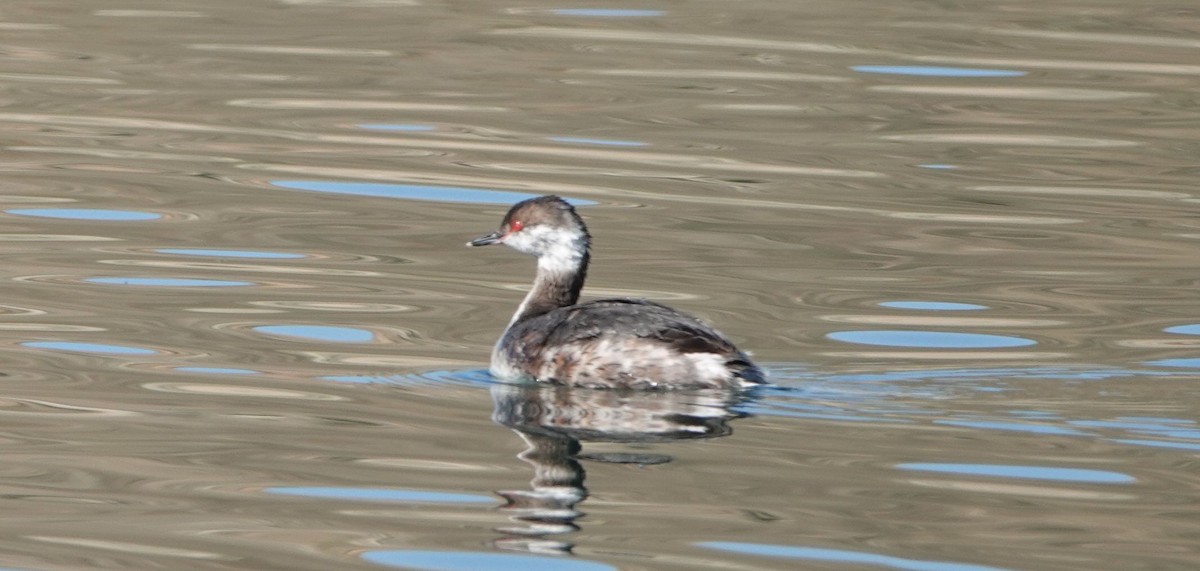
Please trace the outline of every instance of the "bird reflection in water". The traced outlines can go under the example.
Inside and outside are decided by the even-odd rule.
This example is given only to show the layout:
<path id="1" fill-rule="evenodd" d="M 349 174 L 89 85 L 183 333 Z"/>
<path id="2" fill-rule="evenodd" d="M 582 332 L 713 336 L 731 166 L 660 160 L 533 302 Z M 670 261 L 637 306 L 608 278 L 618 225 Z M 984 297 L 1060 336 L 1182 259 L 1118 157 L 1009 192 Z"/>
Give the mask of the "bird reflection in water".
<path id="1" fill-rule="evenodd" d="M 509 513 L 513 525 L 497 528 L 506 535 L 493 543 L 501 549 L 547 554 L 569 554 L 574 544 L 551 537 L 579 530 L 575 520 L 585 515 L 575 507 L 588 497 L 582 461 L 645 465 L 669 463 L 673 458 L 664 454 L 634 453 L 581 453 L 583 442 L 651 443 L 679 440 L 716 438 L 731 434 L 730 420 L 744 416 L 732 408 L 751 397 L 745 392 L 715 389 L 655 392 L 606 390 L 540 385 L 497 384 L 492 387 L 494 406 L 493 420 L 514 430 L 527 443 L 527 449 L 517 456 L 534 467 L 530 490 L 502 490 L 495 492 L 507 501 L 499 509 Z"/>

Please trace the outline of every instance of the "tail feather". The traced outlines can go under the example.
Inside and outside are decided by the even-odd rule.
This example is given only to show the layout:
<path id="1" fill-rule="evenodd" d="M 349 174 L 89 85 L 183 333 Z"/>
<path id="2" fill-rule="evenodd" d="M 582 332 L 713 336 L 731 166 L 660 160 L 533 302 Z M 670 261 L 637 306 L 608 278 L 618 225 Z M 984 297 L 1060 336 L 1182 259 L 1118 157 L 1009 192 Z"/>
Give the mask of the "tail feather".
<path id="1" fill-rule="evenodd" d="M 727 360 L 726 364 L 733 377 L 745 385 L 758 385 L 766 383 L 766 375 L 761 369 L 744 357 Z"/>

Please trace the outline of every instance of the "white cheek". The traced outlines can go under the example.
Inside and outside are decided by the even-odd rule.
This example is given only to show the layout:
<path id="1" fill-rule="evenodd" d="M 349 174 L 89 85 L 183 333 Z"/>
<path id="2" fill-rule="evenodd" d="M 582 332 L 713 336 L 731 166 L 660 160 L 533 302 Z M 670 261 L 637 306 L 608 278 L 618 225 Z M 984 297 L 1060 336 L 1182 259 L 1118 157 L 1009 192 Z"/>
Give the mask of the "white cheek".
<path id="1" fill-rule="evenodd" d="M 521 252 L 539 256 L 539 267 L 552 271 L 571 271 L 578 267 L 582 260 L 583 253 L 586 249 L 585 237 L 580 233 L 538 225 L 505 235 L 504 244 Z"/>
<path id="2" fill-rule="evenodd" d="M 534 253 L 535 239 L 527 230 L 522 232 L 510 233 L 504 236 L 503 243 L 508 246 L 518 251 L 525 253 Z"/>

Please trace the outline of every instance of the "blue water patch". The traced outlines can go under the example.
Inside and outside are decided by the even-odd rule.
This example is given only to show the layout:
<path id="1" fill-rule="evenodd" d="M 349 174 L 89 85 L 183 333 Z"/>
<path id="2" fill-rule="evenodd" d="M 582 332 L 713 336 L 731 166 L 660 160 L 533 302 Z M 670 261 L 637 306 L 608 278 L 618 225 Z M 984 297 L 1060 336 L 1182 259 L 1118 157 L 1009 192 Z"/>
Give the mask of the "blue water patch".
<path id="1" fill-rule="evenodd" d="M 331 375 L 321 377 L 322 380 L 352 384 L 397 384 L 393 377 L 383 376 L 353 375 Z M 395 377 L 395 379 L 399 379 L 403 377 Z"/>
<path id="2" fill-rule="evenodd" d="M 1050 379 L 1080 381 L 1100 380 L 1133 376 L 1164 377 L 1189 376 L 1194 375 L 1192 371 L 1179 372 L 1111 367 L 1107 368 L 1085 368 L 1050 366 L 1031 367 L 1009 367 L 907 370 L 872 373 L 831 374 L 818 371 L 787 371 L 772 376 L 779 378 L 786 377 L 790 380 L 808 382 L 816 381 L 842 383 L 885 383 L 914 381 L 994 379 Z"/>
<path id="3" fill-rule="evenodd" d="M 88 353 L 105 354 L 138 355 L 149 355 L 158 354 L 155 350 L 138 347 L 102 344 L 54 341 L 30 341 L 21 343 L 22 346 L 35 348 Z"/>
<path id="4" fill-rule="evenodd" d="M 1152 431 L 1143 431 L 1146 432 L 1151 432 L 1153 435 L 1200 441 L 1200 430 L 1167 429 L 1159 429 Z"/>
<path id="5" fill-rule="evenodd" d="M 361 501 L 435 503 L 458 504 L 496 504 L 496 499 L 487 495 L 442 492 L 406 489 L 342 487 L 271 487 L 264 489 L 266 493 L 333 499 L 341 499 Z"/>
<path id="6" fill-rule="evenodd" d="M 1179 426 L 1153 422 L 1126 420 L 1107 421 L 1103 420 L 1078 420 L 1067 422 L 1071 425 L 1092 428 L 1108 428 L 1141 431 L 1175 431 L 1181 428 Z"/>
<path id="7" fill-rule="evenodd" d="M 929 66 L 897 66 L 875 65 L 860 65 L 849 68 L 855 71 L 866 73 L 919 76 L 948 77 L 1014 77 L 1025 76 L 1027 72 L 1015 70 L 968 68 Z"/>
<path id="8" fill-rule="evenodd" d="M 1121 484 L 1136 482 L 1134 477 L 1118 472 L 1100 470 L 1012 465 L 941 463 L 905 463 L 894 466 L 902 470 L 923 471 L 964 475 L 1074 482 L 1081 483 Z"/>
<path id="9" fill-rule="evenodd" d="M 408 132 L 423 132 L 436 130 L 436 126 L 420 124 L 361 124 L 357 127 L 364 129 L 379 131 Z"/>
<path id="10" fill-rule="evenodd" d="M 1188 324 L 1190 325 L 1185 325 L 1170 327 L 1166 328 L 1164 331 L 1169 333 L 1193 335 L 1200 335 L 1200 324 Z"/>
<path id="11" fill-rule="evenodd" d="M 636 147 L 647 146 L 647 143 L 637 141 L 617 140 L 577 137 L 548 137 L 549 140 L 566 143 L 600 145 L 607 146 Z"/>
<path id="12" fill-rule="evenodd" d="M 510 204 L 538 196 L 534 194 L 474 188 L 419 185 L 317 181 L 297 181 L 277 180 L 270 183 L 278 187 L 298 190 L 362 196 L 460 203 L 487 204 Z M 591 201 L 567 198 L 568 202 L 576 206 L 592 205 L 597 203 Z"/>
<path id="13" fill-rule="evenodd" d="M 884 307 L 900 309 L 926 310 L 941 311 L 963 311 L 988 309 L 988 306 L 967 303 L 947 302 L 919 301 L 891 301 L 878 303 L 878 305 Z"/>
<path id="14" fill-rule="evenodd" d="M 14 215 L 79 220 L 118 221 L 139 221 L 159 219 L 163 216 L 157 213 L 134 211 L 98 209 L 76 209 L 54 208 L 45 208 L 41 209 L 9 209 L 4 212 Z"/>
<path id="15" fill-rule="evenodd" d="M 1032 424 L 1013 422 L 976 420 L 935 420 L 933 424 L 992 430 L 1019 432 L 1025 432 L 1037 434 L 1078 436 L 1090 434 L 1089 433 L 1065 427 Z"/>
<path id="16" fill-rule="evenodd" d="M 741 410 L 757 415 L 766 415 L 783 417 L 838 421 L 882 423 L 913 423 L 909 420 L 846 414 L 799 412 L 776 408 L 772 408 L 758 405 L 747 405 Z"/>
<path id="17" fill-rule="evenodd" d="M 1146 439 L 1114 439 L 1111 441 L 1119 443 L 1142 446 L 1186 450 L 1200 451 L 1200 443 L 1196 443 L 1169 441 Z"/>
<path id="18" fill-rule="evenodd" d="M 1145 364 L 1153 366 L 1187 368 L 1195 368 L 1200 369 L 1200 358 L 1178 358 L 1176 359 L 1168 359 L 1146 362 Z"/>
<path id="19" fill-rule="evenodd" d="M 175 371 L 188 373 L 211 374 L 236 375 L 253 375 L 260 373 L 254 370 L 235 368 L 213 367 L 175 367 Z"/>
<path id="20" fill-rule="evenodd" d="M 951 562 L 910 559 L 865 552 L 825 548 L 715 541 L 696 543 L 700 547 L 735 553 L 781 558 L 881 566 L 906 571 L 1010 571 L 1004 568 Z"/>
<path id="21" fill-rule="evenodd" d="M 643 9 L 615 9 L 593 8 L 573 8 L 569 9 L 554 9 L 553 13 L 559 15 L 591 17 L 654 17 L 666 14 L 663 10 Z"/>
<path id="22" fill-rule="evenodd" d="M 1036 341 L 1019 337 L 984 334 L 949 332 L 894 330 L 865 330 L 827 333 L 826 338 L 849 343 L 906 348 L 998 348 L 1017 347 L 1035 345 Z"/>
<path id="23" fill-rule="evenodd" d="M 398 568 L 431 571 L 617 571 L 617 567 L 601 563 L 573 558 L 540 556 L 506 553 L 484 552 L 398 550 L 365 551 L 360 557 L 369 562 Z"/>
<path id="24" fill-rule="evenodd" d="M 363 329 L 347 327 L 306 325 L 265 325 L 253 327 L 255 331 L 272 335 L 292 337 L 323 341 L 345 343 L 368 343 L 374 340 L 375 336 L 373 332 Z"/>
<path id="25" fill-rule="evenodd" d="M 958 166 L 950 164 L 920 164 L 916 166 L 920 168 L 939 170 L 951 170 L 959 168 Z"/>
<path id="26" fill-rule="evenodd" d="M 231 280 L 196 279 L 184 278 L 148 278 L 126 277 L 96 277 L 84 279 L 86 282 L 99 284 L 112 285 L 171 287 L 235 287 L 256 285 L 252 282 Z"/>
<path id="27" fill-rule="evenodd" d="M 479 386 L 484 387 L 492 385 L 495 381 L 486 369 L 470 369 L 468 370 L 437 370 L 413 374 L 379 375 L 330 375 L 321 377 L 322 380 L 353 384 L 385 384 L 403 386 L 412 386 L 436 384 L 441 385 L 445 384 Z"/>
<path id="28" fill-rule="evenodd" d="M 306 258 L 304 254 L 262 251 L 211 249 L 177 248 L 162 248 L 154 251 L 165 254 L 212 257 L 239 258 L 268 259 L 291 259 Z"/>

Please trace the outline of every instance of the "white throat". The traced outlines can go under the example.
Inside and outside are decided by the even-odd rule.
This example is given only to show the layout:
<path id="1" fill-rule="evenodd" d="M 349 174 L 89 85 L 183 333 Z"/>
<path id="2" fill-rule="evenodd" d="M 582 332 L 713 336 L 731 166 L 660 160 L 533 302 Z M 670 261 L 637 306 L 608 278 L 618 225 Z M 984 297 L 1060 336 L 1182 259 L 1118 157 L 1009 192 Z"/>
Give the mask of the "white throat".
<path id="1" fill-rule="evenodd" d="M 581 235 L 578 240 L 568 243 L 556 243 L 538 257 L 537 264 L 538 276 L 572 274 L 578 271 L 582 265 L 586 251 L 586 246 Z"/>

